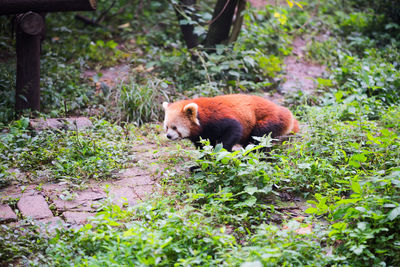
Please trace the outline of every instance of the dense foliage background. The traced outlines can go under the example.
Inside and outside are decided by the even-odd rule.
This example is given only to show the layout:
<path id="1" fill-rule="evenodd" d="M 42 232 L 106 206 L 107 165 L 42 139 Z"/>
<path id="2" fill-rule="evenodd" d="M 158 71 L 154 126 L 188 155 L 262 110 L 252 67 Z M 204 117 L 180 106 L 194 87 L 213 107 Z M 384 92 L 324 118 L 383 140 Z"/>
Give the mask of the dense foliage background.
<path id="1" fill-rule="evenodd" d="M 230 153 L 218 147 L 194 152 L 190 147 L 172 148 L 162 160 L 167 167 L 161 172 L 163 188 L 159 194 L 135 207 L 121 208 L 108 201 L 104 203 L 95 219 L 80 229 L 58 229 L 54 234 L 44 233 L 34 224 L 22 228 L 0 225 L 0 262 L 39 265 L 139 265 L 166 266 L 195 265 L 262 266 L 339 265 L 362 266 L 368 265 L 395 266 L 400 265 L 400 137 L 400 30 L 399 5 L 398 1 L 321 0 L 297 2 L 302 8 L 296 5 L 270 5 L 258 10 L 247 6 L 240 36 L 235 43 L 217 45 L 213 50 L 200 46 L 188 50 L 182 40 L 179 24 L 174 9 L 175 1 L 116 1 L 111 7 L 109 1 L 101 0 L 97 12 L 85 14 L 102 25 L 94 28 L 76 20 L 73 13 L 47 14 L 47 35 L 42 48 L 42 117 L 53 117 L 78 114 L 92 116 L 96 126 L 83 132 L 44 132 L 33 134 L 28 127 L 30 113 L 19 119 L 14 118 L 15 56 L 10 17 L 0 17 L 0 127 L 0 186 L 16 183 L 30 183 L 45 172 L 50 172 L 49 180 L 83 184 L 89 180 L 111 178 L 114 171 L 134 163 L 131 143 L 150 134 L 163 148 L 169 145 L 159 136 L 160 128 L 147 123 L 156 123 L 162 119 L 161 101 L 204 95 L 208 96 L 233 92 L 258 93 L 280 91 L 285 71 L 284 58 L 292 53 L 292 41 L 297 36 L 307 37 L 307 59 L 327 66 L 329 74 L 316 80 L 319 85 L 312 96 L 300 91 L 285 95 L 285 101 L 304 126 L 300 137 L 275 146 L 267 136 L 258 147 L 252 146 Z M 81 73 L 88 69 L 98 70 L 120 64 L 130 64 L 129 82 L 112 87 L 84 77 Z M 207 32 L 215 1 L 200 1 L 196 14 L 195 31 L 201 40 Z M 288 212 L 296 199 L 306 200 L 308 207 L 300 217 Z M 31 180 L 19 180 L 9 172 L 12 167 L 31 172 Z M 199 166 L 195 173 L 179 172 L 177 166 L 183 164 Z M 257 149 L 266 146 L 270 152 L 266 154 Z"/>

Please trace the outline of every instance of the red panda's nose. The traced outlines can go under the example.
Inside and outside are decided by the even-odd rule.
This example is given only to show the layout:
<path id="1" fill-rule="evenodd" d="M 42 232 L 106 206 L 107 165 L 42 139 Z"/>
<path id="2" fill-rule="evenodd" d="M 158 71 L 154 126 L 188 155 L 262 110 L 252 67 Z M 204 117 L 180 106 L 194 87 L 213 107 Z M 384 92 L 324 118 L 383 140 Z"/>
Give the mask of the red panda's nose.
<path id="1" fill-rule="evenodd" d="M 173 137 L 169 134 L 168 134 L 165 136 L 169 139 L 171 139 Z"/>

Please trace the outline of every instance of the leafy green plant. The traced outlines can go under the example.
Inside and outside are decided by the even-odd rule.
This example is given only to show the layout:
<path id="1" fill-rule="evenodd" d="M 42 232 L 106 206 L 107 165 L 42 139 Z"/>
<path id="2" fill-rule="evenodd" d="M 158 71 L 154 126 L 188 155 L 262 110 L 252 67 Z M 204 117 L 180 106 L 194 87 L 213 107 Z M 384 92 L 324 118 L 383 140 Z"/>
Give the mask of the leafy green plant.
<path id="1" fill-rule="evenodd" d="M 235 256 L 228 258 L 228 265 L 253 266 L 291 266 L 298 265 L 305 266 L 312 265 L 316 266 L 328 265 L 338 259 L 335 255 L 328 255 L 325 249 L 321 247 L 321 243 L 325 238 L 325 231 L 321 230 L 318 233 L 310 232 L 306 234 L 298 234 L 297 231 L 303 227 L 301 223 L 295 220 L 291 220 L 286 224 L 284 229 L 274 225 L 270 225 L 263 224 L 258 226 L 254 234 L 247 245 L 239 248 Z"/>
<path id="2" fill-rule="evenodd" d="M 94 63 L 117 63 L 112 56 L 124 61 L 117 43 L 132 55 L 130 64 L 145 66 L 152 78 L 137 72 L 128 84 L 120 85 L 94 104 L 107 110 L 104 117 L 118 120 L 125 119 L 144 125 L 140 129 L 129 123 L 121 127 L 99 119 L 92 130 L 31 132 L 27 128 L 29 121 L 26 117 L 16 121 L 0 133 L 0 186 L 21 181 L 13 173 L 17 167 L 35 180 L 41 176 L 78 185 L 87 180 L 109 178 L 117 170 L 126 166 L 132 158 L 133 146 L 138 143 L 145 144 L 149 140 L 158 146 L 169 144 L 160 137 L 161 126 L 143 123 L 161 119 L 160 103 L 166 98 L 186 97 L 262 90 L 279 85 L 283 57 L 290 54 L 293 34 L 302 33 L 316 37 L 307 49 L 309 59 L 325 62 L 331 71 L 330 76 L 317 79 L 321 96 L 299 92 L 287 101 L 296 108 L 295 113 L 302 126 L 300 135 L 282 144 L 272 146 L 263 138 L 263 144 L 228 152 L 219 147 L 192 152 L 179 143 L 160 154 L 158 147 L 154 152 L 159 161 L 161 180 L 161 196 L 154 194 L 136 207 L 122 208 L 109 202 L 104 203 L 95 219 L 79 229 L 58 229 L 53 236 L 37 235 L 38 228 L 17 229 L 11 225 L 0 228 L 0 260 L 29 265 L 131 265 L 274 266 L 399 265 L 399 204 L 400 129 L 399 92 L 399 27 L 394 20 L 396 10 L 389 11 L 390 1 L 309 1 L 302 11 L 269 6 L 261 10 L 247 9 L 242 34 L 234 45 L 216 47 L 214 51 L 182 49 L 174 11 L 168 1 L 117 1 L 112 4 L 101 0 L 102 5 L 111 8 L 101 22 L 109 27 L 84 27 L 69 13 L 47 15 L 48 37 L 43 42 L 42 73 L 42 100 L 44 111 L 53 116 L 64 114 L 64 102 L 69 112 L 94 103 L 92 88 L 81 79 L 82 70 Z M 0 65 L 0 117 L 4 126 L 12 117 L 14 79 L 13 62 Z M 0 36 L 1 61 L 5 55 L 13 55 L 13 41 L 8 33 Z M 185 162 L 192 163 L 194 157 L 198 169 L 191 174 L 181 169 Z M 310 206 L 305 213 L 293 206 L 302 198 L 306 198 Z M 207 25 L 196 24 L 196 31 L 200 36 Z M 318 42 L 320 32 L 330 37 L 327 41 Z M 209 7 L 201 18 L 200 23 L 207 23 Z M 75 193 L 63 192 L 63 199 L 72 199 Z M 0 23 L 0 30 L 5 34 L 5 23 Z M 100 7 L 93 18 L 103 14 Z M 268 153 L 256 150 L 267 147 Z M 205 8 L 209 1 L 200 1 Z"/>
<path id="3" fill-rule="evenodd" d="M 103 67 L 108 67 L 113 66 L 120 62 L 123 59 L 129 57 L 129 54 L 122 51 L 118 49 L 118 43 L 112 40 L 105 42 L 102 40 L 98 40 L 94 43 L 90 43 L 88 51 L 88 56 L 91 61 L 101 65 Z"/>
<path id="4" fill-rule="evenodd" d="M 335 70 L 336 79 L 339 84 L 339 88 L 348 95 L 365 95 L 368 97 L 374 97 L 388 104 L 397 102 L 400 98 L 399 93 L 397 89 L 400 85 L 400 72 L 391 64 L 385 63 L 380 57 L 369 56 L 375 52 L 370 50 L 365 52 L 366 53 L 366 57 L 360 60 L 359 58 L 345 55 L 341 58 L 341 66 Z"/>
<path id="5" fill-rule="evenodd" d="M 270 205 L 276 201 L 274 195 L 278 193 L 274 187 L 279 188 L 282 182 L 282 177 L 276 174 L 276 170 L 273 166 L 274 160 L 266 158 L 262 151 L 272 146 L 271 142 L 271 138 L 260 138 L 260 145 L 250 145 L 245 148 L 231 152 L 222 149 L 222 145 L 217 145 L 215 149 L 210 146 L 205 146 L 203 151 L 200 152 L 199 158 L 196 163 L 199 168 L 189 180 L 191 193 L 187 194 L 188 199 L 188 203 L 205 207 L 209 210 L 210 216 L 214 216 L 215 220 L 235 225 L 235 226 L 259 224 L 270 219 L 270 216 L 274 214 L 274 208 Z M 240 227 L 239 231 L 245 231 L 244 227 Z"/>
<path id="6" fill-rule="evenodd" d="M 374 264 L 395 265 L 399 264 L 400 260 L 399 254 L 400 248 L 399 239 L 400 237 L 397 228 L 400 219 L 399 192 L 400 184 L 399 175 L 400 173 L 398 168 L 394 168 L 387 175 L 372 177 L 368 179 L 360 180 L 355 178 L 348 187 L 353 193 L 347 198 L 335 197 L 334 201 L 330 200 L 331 204 L 328 206 L 327 199 L 321 196 L 316 195 L 317 201 L 311 201 L 310 203 L 315 204 L 315 208 L 308 209 L 307 212 L 317 215 L 327 213 L 329 218 L 332 222 L 330 229 L 329 236 L 331 240 L 338 243 L 337 253 L 346 257 L 345 263 L 352 265 L 363 265 L 373 261 Z"/>
<path id="7" fill-rule="evenodd" d="M 21 261 L 22 259 L 25 260 L 31 255 L 32 251 L 36 251 L 36 258 L 45 258 L 42 253 L 47 246 L 48 235 L 39 226 L 35 224 L 31 221 L 19 222 L 24 227 L 19 227 L 17 228 L 10 226 L 4 224 L 0 225 L 0 261 L 4 264 L 9 264 L 11 265 Z"/>
<path id="8" fill-rule="evenodd" d="M 2 127 L 13 118 L 14 114 L 15 98 L 15 78 L 14 78 L 16 74 L 15 69 L 15 64 L 11 64 L 7 66 L 2 64 L 0 66 L 0 127 Z"/>
<path id="9" fill-rule="evenodd" d="M 399 125 L 400 117 L 400 107 L 397 105 L 393 105 L 395 106 L 390 107 L 386 110 L 385 111 L 381 117 L 381 120 L 383 124 L 384 124 L 386 128 L 393 129 L 398 133 L 400 133 L 400 123 Z"/>
<path id="10" fill-rule="evenodd" d="M 61 231 L 49 241 L 49 245 L 46 251 L 52 265 L 62 265 L 74 263 L 85 265 L 99 265 L 112 259 L 119 264 L 136 265 L 155 265 L 159 266 L 184 265 L 192 264 L 197 265 L 216 265 L 224 263 L 220 255 L 236 244 L 233 237 L 215 228 L 209 227 L 210 219 L 190 207 L 178 210 L 169 205 L 171 199 L 165 198 L 151 203 L 145 203 L 132 209 L 124 210 L 118 206 L 108 203 L 103 206 L 103 211 L 99 212 L 94 220 L 79 230 L 67 230 Z"/>
<path id="11" fill-rule="evenodd" d="M 25 118 L 16 122 L 10 126 L 10 133 L 0 135 L 1 142 L 0 147 L 2 162 L 1 184 L 6 185 L 10 180 L 11 173 L 5 171 L 11 168 L 15 168 L 25 172 L 29 172 L 32 179 L 45 175 L 45 170 L 51 173 L 47 179 L 58 180 L 72 181 L 76 184 L 80 184 L 90 179 L 100 179 L 110 177 L 113 170 L 119 169 L 124 166 L 132 157 L 128 149 L 130 147 L 129 143 L 126 139 L 125 133 L 122 128 L 104 121 L 97 121 L 94 130 L 72 131 L 61 132 L 57 131 L 43 131 L 36 134 L 31 133 L 28 129 L 29 120 Z"/>

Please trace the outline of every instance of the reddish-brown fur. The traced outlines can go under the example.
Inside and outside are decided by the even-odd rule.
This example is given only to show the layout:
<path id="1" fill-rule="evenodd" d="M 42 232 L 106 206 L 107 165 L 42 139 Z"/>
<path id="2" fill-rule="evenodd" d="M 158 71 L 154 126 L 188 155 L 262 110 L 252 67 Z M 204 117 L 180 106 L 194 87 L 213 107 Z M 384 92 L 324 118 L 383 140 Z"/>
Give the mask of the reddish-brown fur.
<path id="1" fill-rule="evenodd" d="M 299 127 L 298 122 L 287 108 L 280 106 L 262 97 L 240 94 L 235 95 L 227 95 L 208 98 L 201 98 L 179 101 L 171 104 L 167 107 L 170 113 L 182 114 L 184 108 L 187 104 L 194 103 L 198 105 L 197 117 L 201 125 L 197 125 L 191 118 L 190 123 L 190 137 L 201 135 L 204 126 L 214 122 L 214 124 L 223 119 L 230 119 L 238 121 L 242 127 L 242 131 L 238 143 L 243 144 L 247 144 L 253 134 L 259 130 L 261 134 L 265 129 L 269 131 L 264 134 L 271 132 L 273 137 L 299 131 Z"/>

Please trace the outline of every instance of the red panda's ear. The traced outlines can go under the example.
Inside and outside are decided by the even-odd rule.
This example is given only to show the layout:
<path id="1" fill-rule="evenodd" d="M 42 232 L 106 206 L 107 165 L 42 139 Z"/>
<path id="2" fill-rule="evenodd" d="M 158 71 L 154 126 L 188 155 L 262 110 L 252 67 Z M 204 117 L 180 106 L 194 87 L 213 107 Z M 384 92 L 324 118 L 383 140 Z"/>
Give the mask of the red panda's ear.
<path id="1" fill-rule="evenodd" d="M 162 107 L 163 105 L 164 110 L 166 110 L 168 108 L 169 104 L 168 102 L 163 102 Z"/>
<path id="2" fill-rule="evenodd" d="M 198 109 L 198 105 L 195 103 L 189 103 L 191 104 L 187 104 L 183 109 L 184 113 L 194 122 L 198 125 L 200 125 L 199 120 L 197 118 Z"/>

